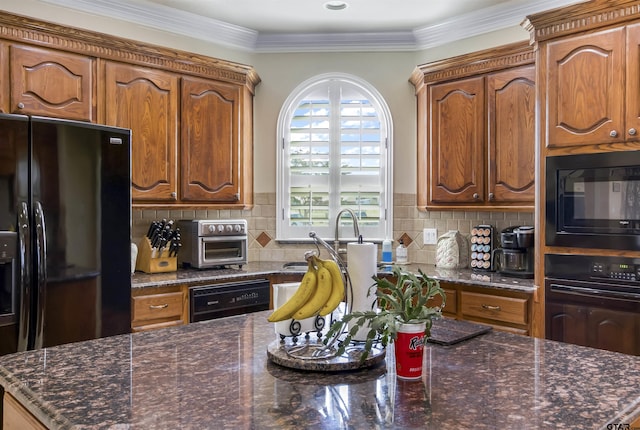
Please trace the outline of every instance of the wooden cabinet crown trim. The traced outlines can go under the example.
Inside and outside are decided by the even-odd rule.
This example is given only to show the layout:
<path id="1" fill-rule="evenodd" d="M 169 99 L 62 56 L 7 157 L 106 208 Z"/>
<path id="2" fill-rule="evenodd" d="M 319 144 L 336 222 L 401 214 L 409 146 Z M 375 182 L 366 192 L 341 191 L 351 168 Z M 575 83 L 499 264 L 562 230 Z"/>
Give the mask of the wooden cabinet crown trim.
<path id="1" fill-rule="evenodd" d="M 260 78 L 251 66 L 177 50 L 173 50 L 140 42 L 94 32 L 72 28 L 16 15 L 0 12 L 0 38 L 87 55 L 134 64 L 143 65 L 244 85 L 253 93 L 256 85 L 260 82 Z"/>
<path id="2" fill-rule="evenodd" d="M 456 79 L 528 64 L 532 64 L 536 61 L 533 48 L 526 40 L 525 42 L 518 42 L 458 56 L 417 66 L 409 80 L 415 86 L 417 90 L 426 83 Z"/>
<path id="3" fill-rule="evenodd" d="M 585 2 L 527 16 L 522 25 L 530 34 L 531 43 L 560 37 L 572 34 L 596 29 L 621 23 L 640 18 L 640 0 L 597 0 L 595 1 Z"/>

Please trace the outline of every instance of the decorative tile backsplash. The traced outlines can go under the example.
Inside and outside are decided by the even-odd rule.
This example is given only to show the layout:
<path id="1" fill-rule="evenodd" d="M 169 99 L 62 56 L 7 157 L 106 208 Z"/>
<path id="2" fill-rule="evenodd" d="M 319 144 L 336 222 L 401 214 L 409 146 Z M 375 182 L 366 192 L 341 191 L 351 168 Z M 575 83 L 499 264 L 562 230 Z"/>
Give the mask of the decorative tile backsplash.
<path id="1" fill-rule="evenodd" d="M 396 193 L 394 197 L 394 250 L 398 243 L 398 239 L 402 238 L 408 249 L 409 261 L 425 264 L 434 264 L 436 245 L 423 245 L 423 228 L 436 228 L 438 237 L 450 230 L 457 230 L 468 237 L 474 225 L 487 224 L 495 226 L 497 233 L 507 227 L 517 225 L 534 225 L 533 212 L 448 211 L 438 211 L 420 212 L 416 207 L 416 194 L 404 194 Z M 254 196 L 255 207 L 251 210 L 167 210 L 133 209 L 133 236 L 135 243 L 144 235 L 151 220 L 160 219 L 246 219 L 248 223 L 249 237 L 249 261 L 303 261 L 304 252 L 310 249 L 310 244 L 280 244 L 275 240 L 276 234 L 275 229 L 276 197 L 275 193 L 261 193 Z"/>

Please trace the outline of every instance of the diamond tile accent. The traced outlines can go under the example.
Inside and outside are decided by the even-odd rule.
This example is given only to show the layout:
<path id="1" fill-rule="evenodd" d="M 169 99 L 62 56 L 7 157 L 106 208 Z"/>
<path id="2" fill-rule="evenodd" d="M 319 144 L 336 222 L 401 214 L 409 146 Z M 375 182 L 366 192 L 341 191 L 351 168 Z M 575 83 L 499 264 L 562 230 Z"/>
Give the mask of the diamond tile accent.
<path id="1" fill-rule="evenodd" d="M 403 233 L 399 240 L 402 240 L 405 247 L 408 247 L 413 241 L 410 236 L 406 233 Z"/>
<path id="2" fill-rule="evenodd" d="M 259 244 L 264 248 L 271 240 L 271 239 L 267 233 L 263 232 L 261 232 L 259 236 L 256 239 Z"/>

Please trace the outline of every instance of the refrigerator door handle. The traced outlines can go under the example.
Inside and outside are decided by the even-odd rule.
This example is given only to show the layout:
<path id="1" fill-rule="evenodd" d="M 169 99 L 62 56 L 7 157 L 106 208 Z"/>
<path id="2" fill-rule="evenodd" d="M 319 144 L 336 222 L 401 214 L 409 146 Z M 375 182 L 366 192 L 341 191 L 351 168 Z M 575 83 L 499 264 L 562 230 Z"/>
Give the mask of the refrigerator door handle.
<path id="1" fill-rule="evenodd" d="M 31 243 L 28 206 L 26 202 L 19 202 L 17 218 L 18 232 L 18 263 L 19 277 L 17 286 L 20 294 L 18 329 L 18 340 L 17 351 L 26 351 L 29 347 L 31 312 L 34 293 L 31 280 L 31 260 L 29 257 L 30 253 Z"/>
<path id="2" fill-rule="evenodd" d="M 36 250 L 35 254 L 37 267 L 37 303 L 34 342 L 34 349 L 39 349 L 43 347 L 44 324 L 45 314 L 46 288 L 47 275 L 46 271 L 47 263 L 46 236 L 45 219 L 43 210 L 40 202 L 35 203 L 34 217 L 36 236 L 36 243 L 35 241 Z"/>

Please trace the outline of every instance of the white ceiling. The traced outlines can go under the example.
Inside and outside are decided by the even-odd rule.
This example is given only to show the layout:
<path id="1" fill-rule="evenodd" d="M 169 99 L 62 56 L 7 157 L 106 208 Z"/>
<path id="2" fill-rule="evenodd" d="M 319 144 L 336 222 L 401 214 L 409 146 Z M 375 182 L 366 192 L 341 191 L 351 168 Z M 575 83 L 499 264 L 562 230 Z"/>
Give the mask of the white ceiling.
<path id="1" fill-rule="evenodd" d="M 244 50 L 259 52 L 387 50 L 414 50 L 425 49 L 468 37 L 519 25 L 526 15 L 579 2 L 581 0 L 342 0 L 348 5 L 344 10 L 332 11 L 323 6 L 330 0 L 42 0 L 49 3 L 97 15 L 115 18 Z"/>

